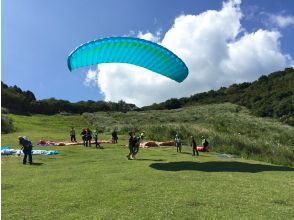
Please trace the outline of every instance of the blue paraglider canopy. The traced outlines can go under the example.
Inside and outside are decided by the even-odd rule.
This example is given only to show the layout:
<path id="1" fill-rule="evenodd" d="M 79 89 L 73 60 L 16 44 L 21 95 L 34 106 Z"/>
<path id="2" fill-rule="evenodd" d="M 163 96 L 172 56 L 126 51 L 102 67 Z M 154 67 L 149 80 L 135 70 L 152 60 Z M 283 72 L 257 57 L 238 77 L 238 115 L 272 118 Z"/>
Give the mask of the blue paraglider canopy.
<path id="1" fill-rule="evenodd" d="M 184 62 L 175 54 L 166 48 L 153 42 L 137 38 L 127 37 L 111 37 L 97 40 L 86 43 L 80 46 L 71 53 L 68 57 L 68 69 L 71 71 L 80 67 L 104 63 L 127 63 L 143 67 L 172 79 L 178 82 L 182 82 L 188 75 L 188 69 Z"/>

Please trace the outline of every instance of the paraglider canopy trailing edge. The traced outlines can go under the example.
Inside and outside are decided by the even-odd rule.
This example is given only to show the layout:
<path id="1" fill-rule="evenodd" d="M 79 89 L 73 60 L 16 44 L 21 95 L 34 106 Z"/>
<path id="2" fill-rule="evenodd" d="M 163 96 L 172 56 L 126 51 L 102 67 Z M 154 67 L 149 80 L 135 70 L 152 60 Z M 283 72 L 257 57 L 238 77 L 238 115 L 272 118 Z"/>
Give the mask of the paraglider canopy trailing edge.
<path id="1" fill-rule="evenodd" d="M 104 63 L 124 63 L 131 64 L 145 68 L 160 74 L 178 82 L 182 82 L 188 75 L 189 70 L 183 61 L 175 54 L 166 48 L 153 42 L 137 38 L 129 37 L 110 37 L 96 40 L 83 44 L 70 53 L 67 60 L 69 70 L 71 71 L 81 67 Z"/>

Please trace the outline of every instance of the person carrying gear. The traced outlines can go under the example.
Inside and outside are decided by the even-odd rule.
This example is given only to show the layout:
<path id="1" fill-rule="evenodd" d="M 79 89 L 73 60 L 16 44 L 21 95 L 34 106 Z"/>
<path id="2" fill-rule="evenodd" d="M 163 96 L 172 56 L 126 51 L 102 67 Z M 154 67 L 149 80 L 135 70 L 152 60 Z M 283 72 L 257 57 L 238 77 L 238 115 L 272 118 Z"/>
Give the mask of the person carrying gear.
<path id="1" fill-rule="evenodd" d="M 198 157 L 199 155 L 199 153 L 197 149 L 197 145 L 194 137 L 192 136 L 191 135 L 191 140 L 192 152 L 192 156 L 195 156 L 195 151 L 197 154 Z"/>
<path id="2" fill-rule="evenodd" d="M 27 138 L 25 137 L 19 137 L 18 140 L 19 138 L 19 143 L 22 147 L 23 153 L 24 153 L 23 164 L 26 164 L 27 160 L 28 157 L 28 161 L 31 166 L 32 164 L 32 145 L 31 141 L 27 140 Z"/>
<path id="3" fill-rule="evenodd" d="M 140 136 L 134 137 L 134 144 L 133 155 L 133 159 L 135 159 L 135 157 L 139 150 L 140 146 L 140 144 L 144 138 L 144 132 L 142 132 Z"/>

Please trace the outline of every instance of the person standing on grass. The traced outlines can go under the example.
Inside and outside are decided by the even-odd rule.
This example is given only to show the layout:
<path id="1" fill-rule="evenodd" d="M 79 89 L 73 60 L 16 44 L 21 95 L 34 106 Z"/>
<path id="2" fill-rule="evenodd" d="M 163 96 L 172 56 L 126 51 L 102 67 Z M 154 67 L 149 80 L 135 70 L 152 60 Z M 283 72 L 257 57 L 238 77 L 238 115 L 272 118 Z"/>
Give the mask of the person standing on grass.
<path id="1" fill-rule="evenodd" d="M 134 148 L 135 137 L 135 133 L 131 132 L 129 132 L 129 137 L 130 135 L 129 139 L 129 143 L 128 145 L 129 151 L 129 155 L 128 153 L 127 157 L 129 160 L 133 160 Z"/>
<path id="2" fill-rule="evenodd" d="M 181 140 L 178 134 L 176 134 L 175 140 L 175 144 L 177 149 L 177 153 L 178 152 L 182 153 L 181 152 L 182 145 Z"/>
<path id="3" fill-rule="evenodd" d="M 116 129 L 114 129 L 112 133 L 112 143 L 115 144 L 117 143 L 118 138 Z"/>
<path id="4" fill-rule="evenodd" d="M 98 141 L 98 131 L 97 127 L 94 131 L 94 135 L 95 143 L 96 148 L 100 148 L 101 147 L 99 142 Z"/>
<path id="5" fill-rule="evenodd" d="M 92 133 L 92 132 L 88 127 L 86 130 L 86 146 L 87 146 L 91 147 Z"/>
<path id="6" fill-rule="evenodd" d="M 23 164 L 25 165 L 27 161 L 27 157 L 28 159 L 28 161 L 31 166 L 32 164 L 32 145 L 31 141 L 27 140 L 27 138 L 25 137 L 19 137 L 18 140 L 19 138 L 19 143 L 22 147 L 23 153 L 24 153 Z"/>
<path id="7" fill-rule="evenodd" d="M 195 156 L 195 151 L 197 154 L 198 157 L 199 155 L 199 153 L 197 149 L 197 145 L 194 137 L 192 136 L 191 135 L 191 140 L 192 152 L 192 156 Z"/>
<path id="8" fill-rule="evenodd" d="M 83 142 L 83 146 L 86 146 L 86 130 L 87 129 L 83 128 L 81 134 Z"/>
<path id="9" fill-rule="evenodd" d="M 140 135 L 140 141 L 142 142 L 144 140 L 145 136 L 145 131 L 143 131 Z"/>
<path id="10" fill-rule="evenodd" d="M 73 126 L 70 131 L 70 134 L 71 142 L 76 142 L 75 131 Z"/>
<path id="11" fill-rule="evenodd" d="M 204 148 L 204 152 L 209 152 L 208 147 L 209 144 L 206 138 L 203 137 L 205 136 L 202 136 L 203 140 L 202 139 L 202 144 Z"/>

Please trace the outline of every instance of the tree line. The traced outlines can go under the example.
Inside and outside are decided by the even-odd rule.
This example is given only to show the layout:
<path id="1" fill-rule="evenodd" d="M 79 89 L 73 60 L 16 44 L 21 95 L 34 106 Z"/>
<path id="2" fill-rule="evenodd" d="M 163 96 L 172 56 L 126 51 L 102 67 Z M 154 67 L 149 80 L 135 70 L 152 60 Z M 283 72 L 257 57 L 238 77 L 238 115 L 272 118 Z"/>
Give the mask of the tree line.
<path id="1" fill-rule="evenodd" d="M 272 73 L 267 76 L 263 75 L 257 80 L 251 83 L 247 82 L 239 84 L 234 84 L 228 87 L 221 87 L 220 89 L 196 94 L 189 97 L 178 98 L 173 98 L 161 103 L 157 103 L 140 108 L 133 104 L 129 104 L 123 101 L 116 102 L 94 101 L 91 100 L 72 103 L 66 100 L 61 100 L 53 98 L 40 100 L 36 100 L 35 95 L 30 91 L 22 91 L 18 86 L 9 86 L 1 81 L 2 101 L 2 106 L 8 109 L 11 113 L 20 114 L 45 114 L 50 115 L 60 113 L 76 113 L 80 114 L 84 112 L 113 111 L 120 111 L 125 112 L 129 111 L 152 110 L 175 109 L 191 105 L 208 104 L 229 102 L 243 106 L 251 110 L 253 114 L 263 117 L 275 117 L 288 124 L 294 125 L 294 68 L 286 68 L 285 70 Z"/>
<path id="2" fill-rule="evenodd" d="M 86 112 L 109 111 L 120 111 L 124 112 L 137 110 L 139 109 L 136 105 L 127 103 L 123 101 L 116 102 L 94 101 L 91 100 L 72 103 L 66 100 L 52 98 L 40 100 L 36 100 L 35 95 L 30 91 L 22 91 L 19 87 L 15 86 L 9 86 L 2 82 L 1 83 L 1 89 L 2 107 L 6 108 L 10 113 L 26 115 L 29 114 L 42 114 L 51 115 L 61 113 L 67 113 L 80 114 Z"/>

